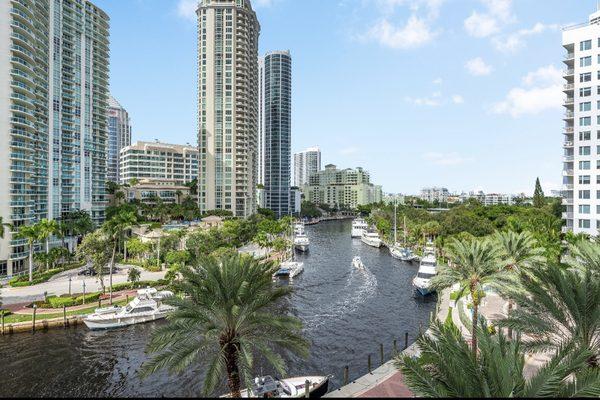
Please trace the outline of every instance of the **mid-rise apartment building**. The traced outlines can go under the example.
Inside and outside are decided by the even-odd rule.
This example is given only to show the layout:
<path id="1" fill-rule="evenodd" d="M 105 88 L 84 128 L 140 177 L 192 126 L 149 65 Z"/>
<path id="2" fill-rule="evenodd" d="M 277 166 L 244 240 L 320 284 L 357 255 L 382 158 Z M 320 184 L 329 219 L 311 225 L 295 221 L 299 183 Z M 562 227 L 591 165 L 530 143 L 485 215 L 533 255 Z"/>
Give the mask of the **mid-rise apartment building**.
<path id="1" fill-rule="evenodd" d="M 461 202 L 465 202 L 469 199 L 475 199 L 483 205 L 487 206 L 500 205 L 512 205 L 513 203 L 514 196 L 508 194 L 490 193 L 485 193 L 482 191 L 474 192 L 476 191 L 472 191 L 468 193 L 461 193 L 460 198 Z"/>
<path id="2" fill-rule="evenodd" d="M 294 154 L 294 174 L 293 185 L 299 187 L 308 184 L 310 176 L 320 171 L 321 171 L 321 151 L 317 146 L 298 153 Z"/>
<path id="3" fill-rule="evenodd" d="M 0 155 L 0 215 L 4 222 L 14 226 L 0 241 L 0 276 L 17 274 L 24 271 L 28 249 L 25 241 L 14 239 L 14 232 L 20 227 L 42 219 L 59 219 L 67 213 L 77 210 L 87 210 L 95 222 L 102 222 L 106 205 L 105 199 L 108 89 L 109 83 L 109 16 L 88 0 L 1 0 L 0 5 Z"/>
<path id="4" fill-rule="evenodd" d="M 421 190 L 420 198 L 425 201 L 433 203 L 433 202 L 446 203 L 450 194 L 449 190 L 447 188 L 433 187 L 431 188 L 425 188 Z"/>
<path id="5" fill-rule="evenodd" d="M 290 214 L 291 160 L 291 145 L 292 61 L 289 51 L 275 51 L 267 54 L 259 59 L 259 107 L 258 182 L 264 186 L 264 207 L 274 211 L 278 218 Z"/>
<path id="6" fill-rule="evenodd" d="M 192 181 L 198 177 L 199 163 L 199 153 L 196 147 L 173 144 L 169 144 L 158 142 L 143 142 L 139 141 L 131 145 L 124 148 L 120 151 L 121 184 L 129 183 L 133 179 L 140 181 L 145 180 L 156 182 L 164 181 L 169 182 L 173 182 L 179 185 L 183 185 Z"/>
<path id="7" fill-rule="evenodd" d="M 566 207 L 563 217 L 566 222 L 565 230 L 593 235 L 597 235 L 600 224 L 600 11 L 590 15 L 588 24 L 563 29 L 562 42 L 565 52 L 563 61 L 565 65 L 564 76 L 565 109 L 563 133 L 564 137 L 563 180 L 563 203 Z"/>
<path id="8" fill-rule="evenodd" d="M 342 208 L 355 208 L 360 205 L 365 205 L 382 202 L 382 187 L 375 185 L 370 182 L 370 176 L 368 172 L 361 168 L 340 170 L 334 165 L 327 165 L 324 170 L 311 175 L 308 184 L 303 186 L 302 189 L 305 199 L 316 204 L 326 204 L 331 207 Z"/>
<path id="9" fill-rule="evenodd" d="M 109 97 L 108 120 L 108 150 L 107 173 L 107 181 L 111 181 L 116 183 L 120 182 L 120 151 L 125 147 L 131 145 L 131 126 L 128 112 L 111 96 Z"/>
<path id="10" fill-rule="evenodd" d="M 260 26 L 249 0 L 200 0 L 197 11 L 198 21 L 198 98 L 199 102 L 198 139 L 200 153 L 199 174 L 199 205 L 202 212 L 217 209 L 230 211 L 240 218 L 252 215 L 256 210 L 258 139 L 258 42 Z"/>

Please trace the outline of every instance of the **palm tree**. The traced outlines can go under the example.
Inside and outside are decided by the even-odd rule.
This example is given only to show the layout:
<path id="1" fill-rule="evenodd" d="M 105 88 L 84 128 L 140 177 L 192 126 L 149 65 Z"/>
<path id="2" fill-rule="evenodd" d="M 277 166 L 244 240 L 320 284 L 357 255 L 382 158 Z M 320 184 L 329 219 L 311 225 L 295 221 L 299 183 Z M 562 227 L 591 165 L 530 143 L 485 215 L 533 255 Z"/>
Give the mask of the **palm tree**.
<path id="1" fill-rule="evenodd" d="M 512 230 L 507 232 L 498 232 L 494 235 L 493 239 L 498 246 L 500 251 L 500 255 L 507 271 L 512 273 L 513 277 L 518 277 L 520 273 L 525 272 L 534 267 L 542 265 L 546 260 L 543 254 L 545 250 L 537 245 L 537 241 L 527 232 L 516 233 Z M 514 306 L 513 300 L 509 296 L 508 305 L 508 315 L 513 310 Z M 512 328 L 508 332 L 508 337 L 512 339 Z M 503 287 L 501 284 L 499 287 L 501 293 Z"/>
<path id="2" fill-rule="evenodd" d="M 473 303 L 471 332 L 472 340 L 472 350 L 475 355 L 477 348 L 477 337 L 476 333 L 479 316 L 479 306 L 484 295 L 484 286 L 500 280 L 506 274 L 501 267 L 499 249 L 489 240 L 476 240 L 469 242 L 455 240 L 449 245 L 448 254 L 452 266 L 442 266 L 437 276 L 432 279 L 432 286 L 438 290 L 445 289 L 457 284 L 459 285 L 458 299 L 470 294 Z"/>
<path id="3" fill-rule="evenodd" d="M 308 344 L 301 336 L 302 323 L 296 318 L 285 315 L 273 315 L 274 306 L 290 292 L 289 288 L 274 286 L 272 282 L 273 264 L 262 264 L 249 257 L 241 256 L 237 254 L 219 259 L 209 257 L 201 258 L 198 267 L 182 267 L 180 273 L 183 279 L 175 283 L 176 292 L 184 294 L 166 301 L 177 308 L 168 318 L 168 324 L 157 329 L 153 335 L 148 347 L 149 352 L 158 353 L 141 368 L 145 376 L 164 368 L 172 372 L 179 372 L 196 362 L 206 359 L 207 367 L 204 388 L 205 394 L 211 394 L 225 372 L 229 389 L 234 398 L 239 398 L 242 383 L 250 384 L 255 355 L 260 355 L 273 366 L 278 373 L 285 375 L 285 362 L 275 350 L 286 349 L 303 356 L 307 354 Z"/>
<path id="4" fill-rule="evenodd" d="M 50 251 L 49 246 L 49 238 L 58 233 L 59 233 L 59 226 L 57 221 L 44 219 L 37 224 L 39 229 L 39 240 L 45 243 L 45 247 L 46 255 L 48 255 Z M 50 269 L 49 268 L 49 259 L 50 258 L 46 257 L 46 270 Z"/>
<path id="5" fill-rule="evenodd" d="M 20 227 L 18 233 L 14 236 L 18 239 L 26 239 L 28 243 L 29 253 L 29 282 L 33 282 L 33 263 L 34 245 L 39 241 L 40 233 L 40 227 L 36 224 L 32 225 L 24 225 Z"/>
<path id="6" fill-rule="evenodd" d="M 595 397 L 600 396 L 600 372 L 585 368 L 585 360 L 590 355 L 586 351 L 573 353 L 570 349 L 562 349 L 533 376 L 527 380 L 524 375 L 525 359 L 522 352 L 520 339 L 508 341 L 501 332 L 496 336 L 489 333 L 484 322 L 477 331 L 478 338 L 478 357 L 474 356 L 467 343 L 458 329 L 452 324 L 444 324 L 437 321 L 432 324 L 430 334 L 419 337 L 418 346 L 421 352 L 418 358 L 414 359 L 407 355 L 401 356 L 396 360 L 396 366 L 402 371 L 405 383 L 417 397 L 436 398 L 482 398 Z"/>
<path id="7" fill-rule="evenodd" d="M 3 239 L 5 235 L 5 228 L 12 228 L 12 225 L 7 223 L 4 223 L 3 221 L 3 217 L 0 216 L 0 239 Z"/>
<path id="8" fill-rule="evenodd" d="M 109 281 L 109 289 L 110 303 L 112 306 L 112 283 L 113 271 L 115 263 L 115 258 L 118 245 L 124 238 L 124 236 L 128 230 L 138 225 L 137 215 L 133 212 L 121 211 L 110 220 L 105 222 L 102 228 L 113 243 L 112 257 L 110 262 Z"/>
<path id="9" fill-rule="evenodd" d="M 596 272 L 581 262 L 572 259 L 569 270 L 552 265 L 532 271 L 530 276 L 521 275 L 521 285 L 524 290 L 514 290 L 511 296 L 519 307 L 512 312 L 505 320 L 500 321 L 499 325 L 509 327 L 528 336 L 524 343 L 527 349 L 534 351 L 551 351 L 568 346 L 589 351 L 593 356 L 588 359 L 588 364 L 596 368 L 600 367 L 600 281 Z"/>

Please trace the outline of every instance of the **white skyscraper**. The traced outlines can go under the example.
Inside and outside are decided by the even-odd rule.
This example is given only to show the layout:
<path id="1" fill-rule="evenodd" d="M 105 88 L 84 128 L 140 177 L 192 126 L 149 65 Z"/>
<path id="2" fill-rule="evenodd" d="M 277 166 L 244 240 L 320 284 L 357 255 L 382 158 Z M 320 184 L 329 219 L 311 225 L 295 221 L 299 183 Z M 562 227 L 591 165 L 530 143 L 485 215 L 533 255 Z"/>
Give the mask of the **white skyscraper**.
<path id="1" fill-rule="evenodd" d="M 302 152 L 294 154 L 294 186 L 299 187 L 308 184 L 311 175 L 321 171 L 321 150 L 317 147 L 310 148 Z"/>
<path id="2" fill-rule="evenodd" d="M 59 219 L 69 212 L 83 210 L 88 211 L 96 223 L 104 220 L 105 200 L 108 89 L 109 75 L 109 16 L 87 0 L 0 0 L 0 155 L 0 215 L 4 222 L 13 225 L 0 241 L 0 276 L 24 272 L 28 249 L 26 241 L 15 239 L 14 234 L 20 227 L 42 219 Z"/>
<path id="3" fill-rule="evenodd" d="M 128 112 L 111 96 L 109 98 L 108 121 L 108 150 L 107 173 L 107 181 L 111 181 L 117 183 L 120 181 L 120 152 L 123 148 L 131 145 L 131 126 Z"/>
<path id="4" fill-rule="evenodd" d="M 597 235 L 600 224 L 600 11 L 590 15 L 588 24 L 563 29 L 563 46 L 566 52 L 563 60 L 566 65 L 564 72 L 566 98 L 564 105 L 566 109 L 564 117 L 565 125 L 563 129 L 564 140 L 563 203 L 567 208 L 563 215 L 567 231 Z"/>
<path id="5" fill-rule="evenodd" d="M 197 11 L 198 21 L 198 75 L 199 124 L 198 141 L 200 154 L 199 173 L 199 205 L 202 212 L 216 209 L 230 211 L 237 217 L 251 216 L 256 210 L 256 196 L 258 168 L 257 162 L 258 152 L 258 42 L 260 26 L 249 0 L 201 0 Z"/>

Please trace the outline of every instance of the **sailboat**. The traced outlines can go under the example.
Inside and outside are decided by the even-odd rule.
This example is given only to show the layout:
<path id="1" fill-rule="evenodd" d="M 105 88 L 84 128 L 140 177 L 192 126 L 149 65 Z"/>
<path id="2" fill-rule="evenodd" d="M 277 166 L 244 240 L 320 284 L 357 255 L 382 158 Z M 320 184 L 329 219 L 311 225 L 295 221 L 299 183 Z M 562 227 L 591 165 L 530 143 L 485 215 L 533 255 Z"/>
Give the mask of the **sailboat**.
<path id="1" fill-rule="evenodd" d="M 413 253 L 411 249 L 406 246 L 407 242 L 406 215 L 404 218 L 404 245 L 400 244 L 397 239 L 397 201 L 395 201 L 394 206 L 394 245 L 390 249 L 390 253 L 393 258 L 398 259 L 404 262 L 413 262 L 418 261 L 418 257 Z"/>

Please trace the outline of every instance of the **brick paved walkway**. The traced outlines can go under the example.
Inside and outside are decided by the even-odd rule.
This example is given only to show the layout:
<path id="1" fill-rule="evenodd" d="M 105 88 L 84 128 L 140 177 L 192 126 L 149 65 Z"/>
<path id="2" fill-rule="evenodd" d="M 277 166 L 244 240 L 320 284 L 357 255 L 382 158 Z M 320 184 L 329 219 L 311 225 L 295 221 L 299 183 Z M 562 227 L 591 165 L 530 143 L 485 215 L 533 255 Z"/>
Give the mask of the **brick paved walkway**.
<path id="1" fill-rule="evenodd" d="M 402 373 L 397 372 L 375 387 L 359 395 L 358 397 L 363 398 L 410 398 L 414 397 L 413 393 L 405 386 Z"/>

